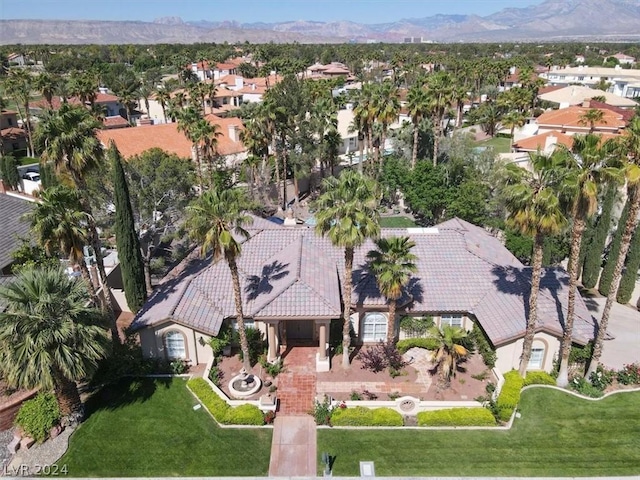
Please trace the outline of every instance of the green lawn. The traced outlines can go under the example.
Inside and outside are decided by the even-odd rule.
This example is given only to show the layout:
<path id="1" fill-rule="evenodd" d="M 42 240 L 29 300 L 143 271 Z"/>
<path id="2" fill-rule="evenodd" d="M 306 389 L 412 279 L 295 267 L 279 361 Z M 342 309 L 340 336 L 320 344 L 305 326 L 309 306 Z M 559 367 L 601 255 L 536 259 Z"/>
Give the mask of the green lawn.
<path id="1" fill-rule="evenodd" d="M 510 149 L 510 139 L 506 137 L 494 137 L 487 140 L 481 141 L 476 144 L 479 147 L 492 147 L 495 153 L 509 153 Z"/>
<path id="2" fill-rule="evenodd" d="M 146 477 L 169 476 L 265 476 L 268 472 L 272 430 L 268 429 L 221 429 L 203 408 L 195 411 L 191 408 L 198 403 L 188 390 L 184 379 L 143 379 L 123 382 L 114 387 L 108 387 L 90 401 L 90 416 L 71 438 L 69 450 L 57 465 L 68 464 L 68 476 L 81 477 L 98 477 L 135 476 Z"/>
<path id="3" fill-rule="evenodd" d="M 640 471 L 640 392 L 620 394 L 595 402 L 580 399 L 563 392 L 547 389 L 531 389 L 523 392 L 521 403 L 522 418 L 516 419 L 513 428 L 507 431 L 446 431 L 318 430 L 318 455 L 325 451 L 335 456 L 334 476 L 358 476 L 360 460 L 374 461 L 377 476 L 590 476 L 637 475 Z"/>
<path id="4" fill-rule="evenodd" d="M 406 217 L 400 216 L 396 216 L 392 217 L 380 217 L 380 226 L 383 228 L 405 228 L 416 227 L 416 224 L 410 219 Z"/>

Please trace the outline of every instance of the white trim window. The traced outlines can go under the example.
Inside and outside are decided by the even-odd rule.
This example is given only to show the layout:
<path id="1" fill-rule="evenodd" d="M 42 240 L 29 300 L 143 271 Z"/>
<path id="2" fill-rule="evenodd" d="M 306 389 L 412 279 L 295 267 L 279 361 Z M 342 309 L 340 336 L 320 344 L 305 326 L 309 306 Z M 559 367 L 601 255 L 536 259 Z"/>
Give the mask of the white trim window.
<path id="1" fill-rule="evenodd" d="M 363 342 L 377 342 L 386 339 L 387 331 L 387 318 L 383 313 L 377 312 L 366 313 L 363 322 Z"/>
<path id="2" fill-rule="evenodd" d="M 255 321 L 252 319 L 244 319 L 243 321 L 245 328 L 245 329 L 250 328 L 255 329 Z M 238 331 L 238 324 L 237 320 L 233 320 L 233 321 L 232 325 L 234 330 Z"/>
<path id="3" fill-rule="evenodd" d="M 447 326 L 462 328 L 463 324 L 463 316 L 460 314 L 448 314 L 446 315 L 442 315 L 440 321 L 440 328 Z"/>
<path id="4" fill-rule="evenodd" d="M 528 370 L 538 370 L 542 369 L 545 350 L 544 346 L 537 346 L 532 348 L 530 358 L 527 367 Z"/>
<path id="5" fill-rule="evenodd" d="M 168 360 L 186 359 L 186 345 L 185 338 L 184 334 L 176 330 L 168 331 L 164 336 L 164 341 Z"/>

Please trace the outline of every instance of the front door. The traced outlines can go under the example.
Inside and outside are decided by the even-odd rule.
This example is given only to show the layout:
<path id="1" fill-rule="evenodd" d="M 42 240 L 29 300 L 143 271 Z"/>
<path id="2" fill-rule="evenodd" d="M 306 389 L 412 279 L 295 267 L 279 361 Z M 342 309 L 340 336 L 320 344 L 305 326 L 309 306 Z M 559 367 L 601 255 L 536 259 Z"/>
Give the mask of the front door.
<path id="1" fill-rule="evenodd" d="M 313 340 L 313 336 L 314 320 L 296 320 L 294 321 L 286 321 L 286 334 L 288 342 L 295 341 L 309 341 Z"/>

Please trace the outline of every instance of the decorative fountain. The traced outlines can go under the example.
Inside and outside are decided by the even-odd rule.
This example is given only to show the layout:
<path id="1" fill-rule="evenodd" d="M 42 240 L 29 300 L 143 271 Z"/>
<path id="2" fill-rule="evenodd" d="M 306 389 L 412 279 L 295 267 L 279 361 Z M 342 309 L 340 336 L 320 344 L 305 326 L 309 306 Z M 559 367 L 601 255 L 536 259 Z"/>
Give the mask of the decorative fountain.
<path id="1" fill-rule="evenodd" d="M 232 397 L 241 399 L 248 397 L 259 391 L 262 385 L 260 378 L 252 374 L 248 374 L 244 368 L 243 368 L 238 375 L 234 376 L 229 383 L 229 390 Z"/>

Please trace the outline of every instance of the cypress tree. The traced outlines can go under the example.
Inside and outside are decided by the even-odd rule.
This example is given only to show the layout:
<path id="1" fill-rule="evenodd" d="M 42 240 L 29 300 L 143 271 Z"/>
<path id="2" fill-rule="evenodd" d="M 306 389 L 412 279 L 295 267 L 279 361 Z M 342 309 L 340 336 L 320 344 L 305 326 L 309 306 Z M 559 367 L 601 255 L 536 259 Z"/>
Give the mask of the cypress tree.
<path id="1" fill-rule="evenodd" d="M 18 172 L 16 159 L 10 154 L 2 156 L 0 165 L 1 167 L 0 175 L 1 175 L 7 187 L 13 190 L 17 190 L 20 183 L 20 176 Z"/>
<path id="2" fill-rule="evenodd" d="M 582 274 L 582 283 L 584 287 L 590 289 L 595 287 L 602 264 L 602 255 L 611 226 L 611 216 L 617 193 L 617 189 L 615 185 L 607 185 L 605 195 L 603 202 L 601 215 L 598 218 L 592 233 L 591 239 L 586 246 L 584 254 L 584 260 Z"/>
<path id="3" fill-rule="evenodd" d="M 607 260 L 602 271 L 598 288 L 601 295 L 607 296 L 613 279 L 613 274 L 620 249 L 622 237 L 627 219 L 628 215 L 630 199 L 628 197 L 618 223 L 618 227 L 612 241 L 607 258 Z"/>
<path id="4" fill-rule="evenodd" d="M 107 154 L 111 160 L 113 168 L 114 202 L 116 210 L 114 227 L 118 252 L 118 256 L 121 268 L 124 290 L 127 302 L 131 310 L 135 313 L 141 308 L 146 299 L 146 290 L 144 276 L 143 265 L 138 236 L 135 229 L 134 219 L 129 196 L 129 192 L 120 154 L 115 144 L 111 141 Z"/>
<path id="5" fill-rule="evenodd" d="M 42 183 L 42 189 L 47 189 L 55 186 L 59 184 L 59 182 L 52 165 L 46 162 L 41 162 L 39 167 L 41 183 Z"/>
<path id="6" fill-rule="evenodd" d="M 617 302 L 623 304 L 627 304 L 631 299 L 634 290 L 640 267 L 640 230 L 637 227 L 632 238 L 628 254 L 626 260 L 625 269 L 622 275 L 616 298 Z"/>

